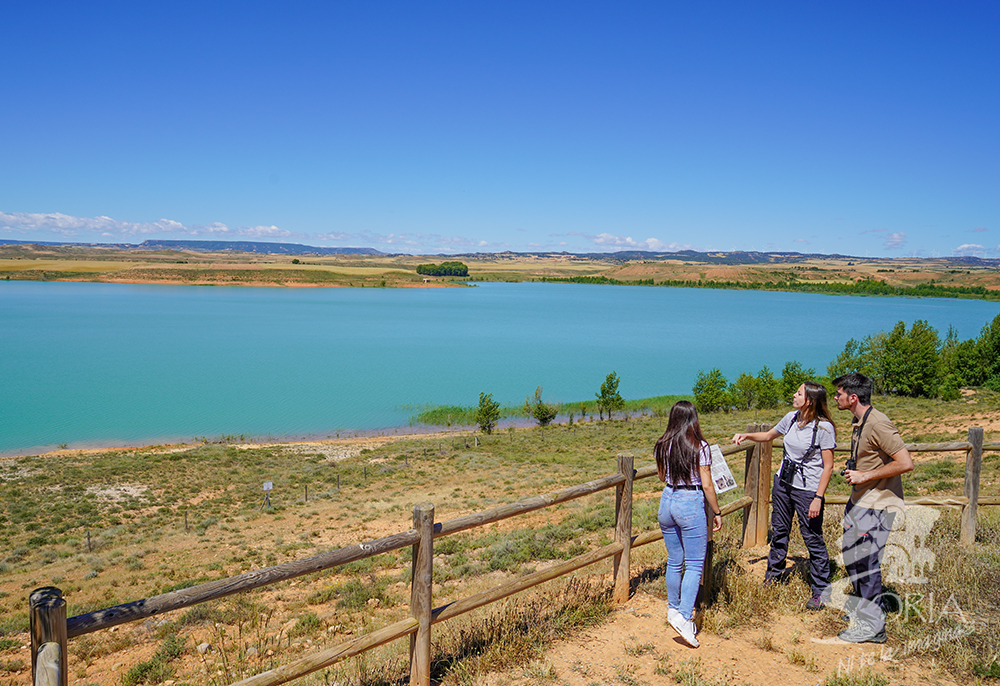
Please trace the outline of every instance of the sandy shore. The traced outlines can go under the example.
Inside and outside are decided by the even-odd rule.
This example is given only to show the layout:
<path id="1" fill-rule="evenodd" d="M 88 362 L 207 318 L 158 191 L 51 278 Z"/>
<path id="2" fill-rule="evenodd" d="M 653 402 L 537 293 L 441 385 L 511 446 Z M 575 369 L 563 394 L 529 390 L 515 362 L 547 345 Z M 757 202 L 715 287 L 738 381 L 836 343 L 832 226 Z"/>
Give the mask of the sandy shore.
<path id="1" fill-rule="evenodd" d="M 344 459 L 358 455 L 365 449 L 373 449 L 395 441 L 410 439 L 432 440 L 450 437 L 473 431 L 474 427 L 459 426 L 446 428 L 434 427 L 415 427 L 407 426 L 368 432 L 359 431 L 350 436 L 334 438 L 312 438 L 269 441 L 251 440 L 242 443 L 228 442 L 217 442 L 240 449 L 251 449 L 277 447 L 303 452 L 321 453 L 334 460 Z M 62 448 L 54 450 L 0 456 L 0 462 L 9 462 L 28 456 L 74 456 L 145 450 L 167 453 L 183 451 L 206 445 L 205 441 L 192 443 L 162 443 L 142 445 L 115 445 L 81 448 Z"/>

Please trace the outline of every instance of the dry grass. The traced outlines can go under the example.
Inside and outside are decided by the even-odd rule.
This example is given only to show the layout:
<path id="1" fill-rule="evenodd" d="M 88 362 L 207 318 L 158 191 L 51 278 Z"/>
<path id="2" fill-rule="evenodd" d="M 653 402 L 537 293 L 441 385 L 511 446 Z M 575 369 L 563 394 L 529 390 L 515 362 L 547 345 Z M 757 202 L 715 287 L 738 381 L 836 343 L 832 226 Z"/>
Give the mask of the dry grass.
<path id="1" fill-rule="evenodd" d="M 129 262 L 91 260 L 53 259 L 54 260 L 38 259 L 32 260 L 4 259 L 0 258 L 0 274 L 7 272 L 15 272 L 31 270 L 41 270 L 59 272 L 99 273 L 119 271 L 133 267 L 137 263 Z"/>

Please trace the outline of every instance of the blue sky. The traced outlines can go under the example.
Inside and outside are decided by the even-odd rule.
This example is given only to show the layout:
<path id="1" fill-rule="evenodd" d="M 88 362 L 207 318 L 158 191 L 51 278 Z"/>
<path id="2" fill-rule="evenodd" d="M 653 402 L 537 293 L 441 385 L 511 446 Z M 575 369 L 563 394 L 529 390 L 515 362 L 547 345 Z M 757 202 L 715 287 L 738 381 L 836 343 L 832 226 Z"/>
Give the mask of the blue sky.
<path id="1" fill-rule="evenodd" d="M 958 254 L 1000 256 L 1000 4 L 887 2 L 804 3 L 534 2 L 478 3 L 54 2 L 3 3 L 0 15 L 0 239 L 137 243 L 150 238 L 283 241 L 326 246 L 370 246 L 387 252 L 438 253 L 482 251 L 769 250 L 880 256 L 944 256 Z"/>

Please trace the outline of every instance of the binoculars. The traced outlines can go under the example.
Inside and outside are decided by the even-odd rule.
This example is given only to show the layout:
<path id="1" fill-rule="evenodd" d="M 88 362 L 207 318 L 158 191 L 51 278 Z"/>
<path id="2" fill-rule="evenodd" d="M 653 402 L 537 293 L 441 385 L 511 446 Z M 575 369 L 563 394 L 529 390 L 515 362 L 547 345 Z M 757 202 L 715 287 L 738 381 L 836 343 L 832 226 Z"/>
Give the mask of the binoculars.
<path id="1" fill-rule="evenodd" d="M 846 464 L 844 469 L 840 472 L 842 476 L 846 476 L 846 471 L 851 470 L 856 470 L 856 459 L 852 457 L 847 459 Z"/>

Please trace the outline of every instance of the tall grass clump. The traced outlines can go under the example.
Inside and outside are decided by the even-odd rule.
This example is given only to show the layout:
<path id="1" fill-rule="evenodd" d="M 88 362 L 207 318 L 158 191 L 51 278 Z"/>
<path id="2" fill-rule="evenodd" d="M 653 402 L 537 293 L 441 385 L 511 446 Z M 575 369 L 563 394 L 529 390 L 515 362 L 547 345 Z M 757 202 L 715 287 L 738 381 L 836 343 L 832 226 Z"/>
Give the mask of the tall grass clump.
<path id="1" fill-rule="evenodd" d="M 571 630 L 600 623 L 610 612 L 612 605 L 608 591 L 602 585 L 585 579 L 573 578 L 563 583 L 556 589 L 502 602 L 484 618 L 444 623 L 436 634 L 432 663 L 432 678 L 446 684 L 472 686 L 486 674 L 525 665 L 542 657 L 546 648 L 555 640 L 567 635 Z"/>
<path id="2" fill-rule="evenodd" d="M 174 674 L 175 668 L 169 663 L 180 656 L 184 650 L 184 639 L 176 635 L 166 637 L 151 659 L 135 665 L 128 670 L 122 678 L 122 686 L 137 686 L 141 684 L 157 684 L 171 678 Z"/>
<path id="3" fill-rule="evenodd" d="M 888 678 L 876 672 L 869 668 L 845 673 L 838 673 L 828 676 L 823 686 L 889 686 L 890 682 Z"/>

